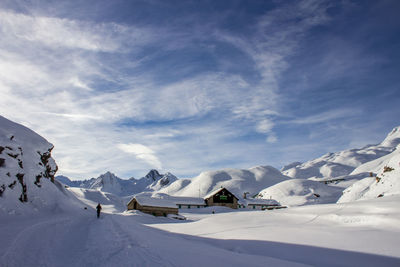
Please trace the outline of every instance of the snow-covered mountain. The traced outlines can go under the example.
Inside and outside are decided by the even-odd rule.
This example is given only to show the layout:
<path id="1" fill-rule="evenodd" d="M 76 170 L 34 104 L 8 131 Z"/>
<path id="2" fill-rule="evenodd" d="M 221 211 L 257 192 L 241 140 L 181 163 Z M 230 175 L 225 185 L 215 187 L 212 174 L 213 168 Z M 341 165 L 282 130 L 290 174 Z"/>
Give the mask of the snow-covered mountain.
<path id="1" fill-rule="evenodd" d="M 317 204 L 334 203 L 340 198 L 342 194 L 343 188 L 334 186 L 327 185 L 318 181 L 314 181 L 305 179 L 290 179 L 292 180 L 287 180 L 267 188 L 263 190 L 258 194 L 257 198 L 266 199 L 270 199 L 270 198 L 278 200 L 282 205 L 295 206 Z"/>
<path id="2" fill-rule="evenodd" d="M 343 191 L 343 196 L 338 201 L 338 203 L 348 202 L 365 199 L 372 199 L 385 196 L 400 194 L 400 145 L 398 145 L 396 150 L 386 156 L 364 164 L 358 167 L 354 172 L 359 172 L 364 173 L 369 171 L 373 173 L 377 173 L 377 175 L 372 177 L 366 177 L 355 183 Z"/>
<path id="3" fill-rule="evenodd" d="M 399 131 L 400 127 L 395 127 L 392 132 L 388 134 L 384 141 L 376 145 L 368 145 L 360 149 L 354 149 L 346 150 L 334 153 L 328 153 L 318 158 L 301 164 L 296 162 L 288 165 L 282 168 L 282 173 L 290 177 L 295 178 L 307 179 L 308 178 L 319 178 L 336 177 L 348 175 L 354 171 L 359 166 L 365 163 L 382 157 L 393 152 L 398 144 L 400 144 L 400 135 Z"/>
<path id="4" fill-rule="evenodd" d="M 86 180 L 71 181 L 68 177 L 62 176 L 55 177 L 61 182 L 71 187 L 78 187 L 88 189 L 94 189 L 99 190 L 105 192 L 111 193 L 118 196 L 127 196 L 136 194 L 141 192 L 148 191 L 155 191 L 159 190 L 177 180 L 178 178 L 169 172 L 165 174 L 160 174 L 157 170 L 153 169 L 147 174 L 143 177 L 139 179 L 131 178 L 127 180 L 119 178 L 114 174 L 110 172 L 105 173 L 96 178 L 93 178 Z"/>
<path id="5" fill-rule="evenodd" d="M 61 175 L 55 177 L 56 179 L 65 185 L 70 186 L 68 187 L 73 187 L 88 188 L 93 184 L 96 179 L 97 178 L 93 178 L 84 180 L 70 180 L 68 177 Z"/>
<path id="6" fill-rule="evenodd" d="M 202 172 L 199 176 L 189 179 L 179 179 L 167 187 L 163 188 L 158 192 L 166 193 L 177 196 L 183 196 L 202 197 L 208 194 L 208 193 L 221 187 L 225 187 L 233 193 L 239 198 L 241 198 L 245 192 L 249 192 L 250 196 L 257 194 L 261 190 L 265 188 L 291 178 L 284 175 L 278 170 L 270 166 L 258 166 L 247 170 L 233 169 L 228 169 Z"/>
<path id="7" fill-rule="evenodd" d="M 52 210 L 59 206 L 64 198 L 63 207 L 68 206 L 69 200 L 67 202 L 68 194 L 60 183 L 53 178 L 57 170 L 57 166 L 51 155 L 53 145 L 36 133 L 24 126 L 20 125 L 0 116 L 0 213 L 29 213 L 47 208 Z"/>

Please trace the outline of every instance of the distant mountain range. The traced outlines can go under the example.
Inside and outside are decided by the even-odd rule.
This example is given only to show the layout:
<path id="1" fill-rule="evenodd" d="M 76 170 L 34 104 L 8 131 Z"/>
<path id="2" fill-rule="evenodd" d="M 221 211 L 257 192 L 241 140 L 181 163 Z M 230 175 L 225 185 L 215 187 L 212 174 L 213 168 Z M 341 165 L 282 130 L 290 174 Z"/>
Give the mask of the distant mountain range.
<path id="1" fill-rule="evenodd" d="M 287 205 L 300 205 L 336 202 L 342 195 L 343 190 L 360 180 L 382 171 L 383 166 L 399 151 L 398 147 L 400 143 L 400 128 L 396 127 L 379 145 L 368 145 L 359 149 L 353 149 L 332 153 L 328 153 L 318 158 L 303 163 L 295 162 L 284 167 L 280 171 L 270 166 L 260 166 L 247 169 L 228 169 L 212 171 L 206 171 L 193 178 L 179 179 L 170 173 L 161 174 L 156 170 L 152 170 L 145 176 L 139 179 L 131 178 L 127 180 L 123 180 L 108 172 L 96 178 L 80 181 L 72 181 L 62 175 L 55 178 L 69 186 L 90 189 L 97 189 L 120 196 L 127 196 L 146 191 L 153 191 L 178 196 L 202 197 L 212 191 L 221 187 L 225 187 L 241 199 L 246 192 L 250 197 L 255 196 L 262 198 L 275 198 Z"/>
<path id="2" fill-rule="evenodd" d="M 180 179 L 168 186 L 160 190 L 160 192 L 180 196 L 202 197 L 215 190 L 221 187 L 225 187 L 233 193 L 239 198 L 242 198 L 244 193 L 248 193 L 249 197 L 256 195 L 260 191 L 265 188 L 286 180 L 291 178 L 282 174 L 278 169 L 270 166 L 259 166 L 248 169 L 228 169 L 213 171 L 209 171 L 203 172 L 196 177 L 189 179 Z"/>
<path id="3" fill-rule="evenodd" d="M 120 196 L 127 196 L 136 194 L 141 192 L 148 191 L 155 191 L 159 190 L 177 180 L 178 178 L 169 172 L 165 174 L 161 174 L 156 170 L 152 168 L 147 175 L 139 179 L 136 179 L 133 177 L 127 180 L 119 178 L 114 174 L 110 172 L 103 174 L 98 177 L 84 180 L 79 180 L 71 181 L 68 177 L 64 176 L 56 176 L 56 179 L 66 185 L 72 187 L 78 187 L 88 189 L 97 189 L 102 191 L 107 192 Z"/>

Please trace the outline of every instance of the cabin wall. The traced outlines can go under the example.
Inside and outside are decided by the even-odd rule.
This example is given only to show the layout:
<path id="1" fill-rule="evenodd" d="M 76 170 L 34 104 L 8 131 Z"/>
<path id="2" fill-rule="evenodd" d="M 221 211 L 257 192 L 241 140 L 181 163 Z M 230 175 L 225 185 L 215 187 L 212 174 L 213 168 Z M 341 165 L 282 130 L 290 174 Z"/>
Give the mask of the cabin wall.
<path id="1" fill-rule="evenodd" d="M 134 208 L 134 204 L 138 202 L 134 199 L 132 199 L 127 205 L 127 210 L 133 210 Z"/>
<path id="2" fill-rule="evenodd" d="M 238 202 L 236 198 L 233 198 L 233 202 L 231 203 L 215 203 L 214 200 L 213 196 L 212 196 L 207 199 L 206 200 L 207 205 L 210 206 L 224 206 L 229 207 L 233 209 L 237 209 L 238 207 Z"/>
<path id="3" fill-rule="evenodd" d="M 177 207 L 180 209 L 194 209 L 207 207 L 203 204 L 201 205 L 193 204 L 177 204 Z"/>
<path id="4" fill-rule="evenodd" d="M 142 206 L 138 205 L 138 210 L 140 210 L 142 212 L 150 214 L 157 216 L 165 216 L 168 214 L 178 214 L 178 208 L 174 208 L 158 207 L 146 206 Z"/>

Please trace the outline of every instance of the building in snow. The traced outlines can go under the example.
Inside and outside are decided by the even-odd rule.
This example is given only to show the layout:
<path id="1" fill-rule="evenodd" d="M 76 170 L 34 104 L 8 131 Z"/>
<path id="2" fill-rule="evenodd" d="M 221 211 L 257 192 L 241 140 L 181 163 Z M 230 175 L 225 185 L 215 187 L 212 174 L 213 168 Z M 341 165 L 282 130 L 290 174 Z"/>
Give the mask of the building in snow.
<path id="1" fill-rule="evenodd" d="M 164 194 L 154 194 L 146 192 L 136 195 L 128 202 L 127 207 L 128 210 L 138 210 L 145 213 L 151 214 L 155 216 L 166 216 L 169 214 L 178 214 L 178 208 L 175 202 L 171 201 L 168 195 Z"/>
<path id="2" fill-rule="evenodd" d="M 128 210 L 137 210 L 157 216 L 166 216 L 169 214 L 178 214 L 178 209 L 182 209 L 203 208 L 209 206 L 224 206 L 236 209 L 238 208 L 238 198 L 225 188 L 220 188 L 220 189 L 213 191 L 203 198 L 170 196 L 166 194 L 145 192 L 136 195 L 128 202 L 127 207 Z"/>
<path id="3" fill-rule="evenodd" d="M 279 202 L 273 199 L 261 199 L 247 198 L 242 200 L 241 200 L 239 204 L 239 208 L 245 208 L 257 210 L 274 209 L 284 208 L 285 207 L 281 206 Z"/>
<path id="4" fill-rule="evenodd" d="M 180 197 L 170 196 L 170 199 L 175 202 L 177 207 L 180 209 L 202 208 L 206 207 L 207 206 L 206 203 L 203 198 L 187 197 Z"/>
<path id="5" fill-rule="evenodd" d="M 213 191 L 208 194 L 204 197 L 205 202 L 207 206 L 224 206 L 236 209 L 238 208 L 238 201 L 239 199 L 233 194 L 225 188 L 220 188 L 218 189 Z"/>

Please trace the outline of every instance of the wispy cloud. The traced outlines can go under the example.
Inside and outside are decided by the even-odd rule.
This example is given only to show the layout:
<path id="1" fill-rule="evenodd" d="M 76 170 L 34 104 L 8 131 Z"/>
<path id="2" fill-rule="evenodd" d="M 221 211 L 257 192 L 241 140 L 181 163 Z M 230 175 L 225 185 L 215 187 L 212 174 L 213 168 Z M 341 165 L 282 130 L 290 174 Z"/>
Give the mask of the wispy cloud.
<path id="1" fill-rule="evenodd" d="M 254 125 L 254 130 L 267 136 L 267 142 L 276 142 L 277 138 L 273 131 L 274 124 L 271 117 L 277 115 L 276 106 L 278 99 L 276 78 L 286 66 L 285 57 L 291 53 L 290 49 L 277 49 L 276 40 L 284 38 L 275 30 L 271 33 L 271 25 L 279 14 L 271 14 L 259 22 L 257 32 L 249 45 L 245 40 L 233 35 L 219 34 L 218 39 L 239 47 L 254 60 L 262 79 L 256 86 L 250 85 L 240 76 L 222 72 L 200 74 L 165 85 L 156 85 L 150 75 L 139 76 L 126 73 L 120 68 L 128 64 L 106 60 L 99 53 L 110 53 L 122 59 L 118 54 L 135 52 L 137 47 L 156 43 L 166 37 L 157 35 L 158 30 L 110 23 L 95 23 L 41 15 L 37 16 L 17 13 L 2 10 L 0 22 L 3 43 L 0 47 L 0 56 L 4 59 L 0 65 L 3 85 L 0 89 L 9 96 L 1 99 L 2 105 L 8 103 L 11 107 L 4 111 L 11 118 L 23 118 L 35 129 L 57 142 L 55 154 L 59 161 L 62 172 L 86 175 L 102 168 L 117 168 L 124 170 L 120 165 L 127 160 L 115 152 L 112 140 L 121 140 L 117 148 L 154 167 L 171 166 L 168 160 L 170 156 L 164 151 L 155 152 L 142 144 L 136 131 L 141 132 L 141 137 L 159 147 L 173 151 L 172 147 L 183 143 L 178 140 L 169 140 L 170 146 L 163 146 L 159 137 L 149 130 L 142 130 L 131 127 L 112 130 L 116 122 L 128 118 L 137 121 L 164 121 L 203 117 L 212 112 L 222 112 L 227 123 L 223 126 L 215 123 L 213 132 L 207 125 L 181 127 L 187 138 L 183 144 L 204 153 L 215 151 L 214 142 L 222 141 L 218 136 L 223 131 L 240 134 L 226 125 L 242 119 Z M 182 49 L 191 44 L 190 35 L 184 34 L 185 38 L 178 47 L 176 39 L 166 43 L 166 49 Z M 99 90 L 99 80 L 119 89 L 113 90 Z M 196 138 L 200 138 L 200 133 L 208 136 L 206 143 L 196 145 Z M 172 127 L 167 125 L 155 130 L 170 132 Z M 286 42 L 292 39 L 289 30 L 284 30 Z M 142 64 L 139 59 L 138 63 L 131 62 L 130 67 L 136 68 Z M 42 124 L 42 120 L 51 121 L 51 126 Z M 87 162 L 96 162 L 97 167 L 89 166 Z M 216 157 L 209 157 L 209 161 L 216 161 Z M 138 164 L 132 164 L 132 168 L 138 168 Z M 27 118 L 26 113 L 32 114 Z M 175 149 L 174 153 L 181 154 Z"/>
<path id="2" fill-rule="evenodd" d="M 0 11 L 0 22 L 2 33 L 10 33 L 18 39 L 22 41 L 36 42 L 55 49 L 62 47 L 73 49 L 82 49 L 97 52 L 109 52 L 125 50 L 128 45 L 138 46 L 149 42 L 153 37 L 145 30 L 133 27 L 126 27 L 119 24 L 111 23 L 105 23 L 95 24 L 91 22 L 79 21 L 60 18 L 40 16 L 33 16 L 6 11 Z M 128 44 L 129 41 L 136 41 L 132 44 Z"/>
<path id="3" fill-rule="evenodd" d="M 150 166 L 158 169 L 162 169 L 162 166 L 160 161 L 157 157 L 155 152 L 153 150 L 146 146 L 141 144 L 134 144 L 130 143 L 128 144 L 121 144 L 117 145 L 118 148 L 123 151 L 127 153 L 135 155 L 135 157 L 144 161 L 150 165 Z"/>
<path id="4" fill-rule="evenodd" d="M 37 131 L 56 145 L 54 152 L 61 173 L 77 178 L 94 176 L 109 169 L 125 177 L 144 174 L 149 167 L 162 168 L 182 174 L 192 174 L 208 168 L 231 167 L 242 167 L 265 163 L 263 159 L 270 159 L 265 151 L 278 147 L 285 134 L 278 128 L 299 125 L 325 123 L 357 114 L 358 109 L 338 107 L 329 111 L 318 110 L 319 114 L 300 117 L 285 106 L 289 97 L 280 87 L 291 64 L 290 58 L 299 52 L 302 41 L 313 27 L 329 23 L 328 9 L 331 2 L 306 0 L 288 3 L 280 2 L 265 11 L 265 15 L 255 15 L 246 31 L 236 31 L 226 27 L 226 20 L 235 12 L 225 12 L 223 16 L 206 18 L 211 22 L 204 23 L 203 15 L 177 17 L 171 25 L 161 18 L 159 24 L 138 23 L 134 20 L 118 21 L 108 17 L 107 21 L 86 16 L 58 16 L 57 14 L 69 14 L 68 5 L 56 12 L 51 7 L 41 8 L 30 6 L 13 10 L 0 9 L 0 111 L 4 116 L 23 123 Z M 321 67 L 333 62 L 335 67 L 325 75 L 340 76 L 336 70 L 348 71 L 353 65 L 334 61 L 336 53 L 326 53 Z M 28 12 L 21 13 L 15 11 L 21 9 Z"/>
<path id="5" fill-rule="evenodd" d="M 328 122 L 334 120 L 343 118 L 347 118 L 361 114 L 361 110 L 357 109 L 344 108 L 342 109 L 331 110 L 314 115 L 309 116 L 307 117 L 299 118 L 289 121 L 289 123 L 302 124 L 310 124 Z"/>

